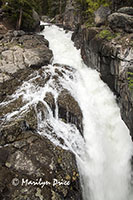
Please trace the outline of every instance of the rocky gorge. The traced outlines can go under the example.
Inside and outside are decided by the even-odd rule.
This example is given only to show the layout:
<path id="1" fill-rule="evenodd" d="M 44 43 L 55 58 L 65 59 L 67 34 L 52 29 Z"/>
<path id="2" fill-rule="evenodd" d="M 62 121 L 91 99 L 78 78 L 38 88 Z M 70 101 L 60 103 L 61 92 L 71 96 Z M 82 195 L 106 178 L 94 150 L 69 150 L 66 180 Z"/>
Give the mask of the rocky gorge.
<path id="1" fill-rule="evenodd" d="M 128 8 L 124 8 L 119 10 L 117 15 L 117 12 L 109 16 L 110 26 L 115 29 L 115 32 L 108 27 L 94 27 L 86 28 L 82 25 L 73 35 L 73 40 L 75 43 L 76 47 L 81 49 L 82 57 L 87 66 L 91 67 L 99 72 L 103 81 L 109 86 L 116 96 L 117 101 L 120 107 L 121 113 L 122 118 L 130 130 L 131 135 L 133 138 L 133 90 L 132 86 L 133 74 L 133 46 L 132 48 L 133 36 L 132 32 L 133 20 L 130 25 L 122 20 L 123 25 L 119 25 L 119 19 L 121 21 L 120 12 L 127 12 Z M 131 9 L 131 14 L 129 14 L 129 17 L 133 17 L 132 8 Z M 112 25 L 112 19 L 114 23 Z M 123 32 L 124 29 L 126 32 Z M 122 16 L 125 14 L 121 14 Z M 126 31 L 125 27 L 127 28 Z"/>
<path id="2" fill-rule="evenodd" d="M 102 79 L 110 88 L 114 93 L 116 95 L 116 99 L 119 105 L 121 112 L 122 118 L 128 127 L 130 131 L 131 137 L 133 137 L 133 88 L 132 84 L 133 80 L 133 26 L 133 7 L 121 7 L 126 5 L 122 2 L 117 1 L 112 3 L 112 8 L 115 12 L 111 14 L 111 10 L 109 8 L 105 9 L 102 6 L 97 12 L 95 18 L 95 24 L 86 26 L 83 22 L 84 21 L 79 8 L 76 3 L 76 1 L 68 1 L 64 14 L 61 21 L 56 21 L 57 25 L 59 23 L 67 30 L 73 30 L 72 40 L 73 40 L 77 49 L 81 49 L 81 54 L 84 61 L 87 66 L 97 70 L 100 74 Z M 100 20 L 104 20 L 103 21 L 98 28 Z M 67 19 L 66 16 L 70 16 Z M 133 5 L 129 3 L 128 5 Z M 68 15 L 65 13 L 69 13 Z"/>
<path id="3" fill-rule="evenodd" d="M 81 135 L 83 135 L 83 125 L 82 121 L 83 115 L 78 103 L 70 93 L 60 85 L 58 79 L 64 76 L 64 71 L 68 71 L 70 77 L 73 78 L 73 69 L 69 66 L 61 66 L 57 63 L 52 67 L 55 71 L 54 75 L 49 72 L 49 66 L 52 62 L 53 54 L 49 47 L 48 41 L 42 36 L 35 33 L 27 33 L 21 30 L 19 31 L 13 30 L 9 31 L 2 27 L 0 37 L 0 121 L 1 125 L 0 130 L 0 198 L 3 200 L 20 200 L 25 199 L 34 200 L 56 200 L 65 199 L 82 200 L 82 193 L 78 170 L 75 155 L 71 152 L 55 145 L 46 137 L 42 136 L 37 133 L 38 124 L 37 111 L 41 114 L 43 120 L 47 120 L 47 108 L 40 101 L 35 107 L 30 105 L 27 111 L 20 113 L 19 118 L 16 113 L 11 121 L 7 121 L 8 114 L 19 111 L 25 104 L 21 95 L 12 99 L 15 93 L 24 83 L 32 78 L 32 82 L 35 86 L 44 87 L 51 78 L 60 93 L 56 102 L 51 92 L 46 93 L 44 100 L 50 107 L 54 117 L 56 110 L 56 103 L 58 104 L 59 110 L 59 118 L 66 123 L 75 124 Z M 87 66 L 97 70 L 100 74 L 103 81 L 109 86 L 116 96 L 116 99 L 120 108 L 122 118 L 128 127 L 133 139 L 133 89 L 132 85 L 133 75 L 133 52 L 132 48 L 133 42 L 133 33 L 132 12 L 123 14 L 127 15 L 130 22 L 124 21 L 124 25 L 117 26 L 117 24 L 113 23 L 116 19 L 114 13 L 108 20 L 111 27 L 87 27 L 82 24 L 81 14 L 75 1 L 68 1 L 63 17 L 56 16 L 54 23 L 65 28 L 67 30 L 74 30 L 72 37 L 76 47 L 81 49 L 81 54 L 84 61 Z M 48 181 L 44 187 L 30 185 L 22 188 L 21 180 L 35 181 L 37 182 Z M 64 181 L 66 185 L 59 185 L 53 186 L 53 179 L 60 181 Z M 50 133 L 54 130 L 48 126 L 46 132 Z M 117 13 L 123 13 L 121 10 Z"/>

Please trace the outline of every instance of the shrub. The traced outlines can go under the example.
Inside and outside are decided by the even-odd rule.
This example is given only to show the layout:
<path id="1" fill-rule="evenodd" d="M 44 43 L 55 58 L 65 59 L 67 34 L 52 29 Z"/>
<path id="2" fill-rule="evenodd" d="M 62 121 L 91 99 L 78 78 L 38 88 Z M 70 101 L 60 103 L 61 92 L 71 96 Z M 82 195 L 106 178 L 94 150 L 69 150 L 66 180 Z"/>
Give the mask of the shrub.
<path id="1" fill-rule="evenodd" d="M 128 84 L 130 91 L 133 90 L 133 72 L 128 72 Z"/>

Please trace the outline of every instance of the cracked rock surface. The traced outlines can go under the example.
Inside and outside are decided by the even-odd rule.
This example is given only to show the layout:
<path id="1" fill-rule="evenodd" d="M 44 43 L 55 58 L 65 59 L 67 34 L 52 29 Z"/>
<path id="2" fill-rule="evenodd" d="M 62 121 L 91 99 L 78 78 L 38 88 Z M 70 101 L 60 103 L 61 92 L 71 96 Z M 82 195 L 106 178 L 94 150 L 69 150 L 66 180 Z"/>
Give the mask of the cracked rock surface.
<path id="1" fill-rule="evenodd" d="M 44 72 L 49 67 L 45 65 L 50 64 L 52 56 L 53 56 L 51 51 L 48 47 L 48 41 L 44 39 L 42 35 L 26 34 L 22 31 L 11 31 L 1 37 L 0 44 L 0 200 L 64 200 L 62 199 L 70 200 L 82 200 L 82 195 L 78 169 L 75 157 L 73 153 L 54 144 L 45 136 L 39 135 L 37 131 L 38 124 L 37 111 L 42 114 L 42 119 L 46 122 L 47 110 L 41 100 L 36 106 L 36 110 L 34 105 L 30 105 L 25 112 L 17 114 L 17 111 L 21 110 L 26 104 L 21 95 L 13 100 L 11 98 L 15 91 L 23 85 L 23 83 L 32 79 L 32 83 L 37 87 L 44 87 L 51 78 L 51 73 L 44 76 Z M 60 116 L 67 124 L 66 115 L 67 109 L 68 105 L 67 100 L 71 101 L 74 105 L 69 108 L 69 122 L 75 124 L 79 123 L 78 119 L 82 121 L 82 114 L 77 102 L 67 93 L 60 93 L 59 103 L 61 108 Z M 59 76 L 63 77 L 63 74 L 59 72 L 60 66 L 57 66 L 58 70 L 55 70 L 57 75 L 53 77 L 55 85 L 60 88 L 60 85 L 58 80 Z M 52 98 L 49 93 L 46 96 L 46 100 L 47 104 L 52 106 L 51 108 L 54 113 L 55 109 Z M 16 112 L 12 120 L 7 120 L 7 114 L 11 113 Z M 51 127 L 47 127 L 45 131 L 51 133 L 55 132 Z M 74 111 L 76 115 L 72 115 Z M 62 182 L 61 186 L 58 182 Z M 54 186 L 54 181 L 57 183 Z M 35 77 L 37 73 L 39 76 Z M 5 102 L 4 106 L 1 105 Z"/>
<path id="2" fill-rule="evenodd" d="M 51 58 L 53 57 L 52 51 L 48 48 L 48 42 L 43 36 L 34 34 L 26 34 L 25 32 L 21 31 L 9 31 L 4 35 L 3 35 L 1 40 L 0 41 L 0 101 L 4 100 L 6 98 L 7 94 L 12 94 L 15 89 L 21 84 L 23 80 L 25 80 L 28 76 L 30 74 L 35 70 L 40 68 L 43 66 L 47 65 L 51 62 Z"/>

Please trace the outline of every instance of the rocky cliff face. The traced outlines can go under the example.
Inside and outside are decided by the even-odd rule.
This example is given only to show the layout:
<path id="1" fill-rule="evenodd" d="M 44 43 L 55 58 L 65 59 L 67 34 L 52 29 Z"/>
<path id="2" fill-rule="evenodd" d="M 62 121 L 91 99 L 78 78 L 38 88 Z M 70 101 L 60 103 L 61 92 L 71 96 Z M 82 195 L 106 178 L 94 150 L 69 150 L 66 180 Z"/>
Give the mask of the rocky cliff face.
<path id="1" fill-rule="evenodd" d="M 77 48 L 81 48 L 82 57 L 86 65 L 95 69 L 99 72 L 104 82 L 109 86 L 116 96 L 117 101 L 120 107 L 121 113 L 122 118 L 127 125 L 130 131 L 130 132 L 133 139 L 133 89 L 132 85 L 133 75 L 133 48 L 132 50 L 133 35 L 131 34 L 118 33 L 114 33 L 110 30 L 106 30 L 102 28 L 86 28 L 82 27 L 76 31 L 73 35 L 73 39 Z"/>
<path id="2" fill-rule="evenodd" d="M 6 35 L 1 35 L 0 46 L 0 51 L 1 55 L 0 62 L 0 101 L 4 100 L 5 99 L 7 95 L 12 94 L 15 89 L 21 84 L 23 80 L 25 80 L 30 73 L 32 73 L 33 69 L 39 68 L 42 66 L 50 63 L 52 56 L 52 52 L 48 48 L 48 41 L 45 40 L 42 36 L 31 34 L 27 35 L 25 32 L 21 31 L 10 31 L 5 34 Z"/>
<path id="3" fill-rule="evenodd" d="M 100 27 L 98 28 L 94 27 L 90 28 L 86 28 L 85 25 L 81 25 L 82 21 L 80 17 L 79 23 L 75 26 L 73 36 L 72 34 L 72 39 L 74 42 L 76 47 L 81 50 L 82 57 L 84 61 L 87 66 L 97 70 L 100 74 L 103 80 L 110 88 L 114 93 L 116 95 L 116 99 L 119 105 L 121 113 L 122 118 L 128 127 L 133 140 L 133 33 L 132 35 L 133 29 L 133 7 L 121 7 L 125 5 L 128 6 L 133 6 L 131 1 L 126 2 L 117 0 L 119 1 L 112 1 L 112 10 L 115 10 L 116 12 L 107 17 L 108 20 L 105 19 L 105 27 Z"/>
<path id="4" fill-rule="evenodd" d="M 61 88 L 58 79 L 59 76 L 63 76 L 62 71 L 68 70 L 72 72 L 69 66 L 52 66 L 55 71 L 55 75 L 53 76 L 47 71 L 48 69 L 47 65 L 50 64 L 53 55 L 49 47 L 48 41 L 43 38 L 43 36 L 34 34 L 27 34 L 22 31 L 8 31 L 5 35 L 1 35 L 0 46 L 0 51 L 1 55 L 0 62 L 0 199 L 20 200 L 24 199 L 49 200 L 54 199 L 58 200 L 62 199 L 71 200 L 82 200 L 81 188 L 79 180 L 79 175 L 75 157 L 73 153 L 58 146 L 51 142 L 46 136 L 42 136 L 38 134 L 38 113 L 40 113 L 42 121 L 47 121 L 47 115 L 48 111 L 46 106 L 40 101 L 35 105 L 29 105 L 25 111 L 26 102 L 22 97 L 23 90 L 25 90 L 25 85 L 20 94 L 14 98 L 15 91 L 23 85 L 25 81 L 30 81 L 37 88 L 44 87 L 49 80 L 53 80 L 55 87 L 59 88 L 60 94 L 57 101 L 58 102 L 60 119 L 66 123 L 70 122 L 70 123 L 75 124 L 82 134 L 82 113 L 76 100 L 71 96 L 69 92 Z M 54 96 L 50 93 L 46 93 L 44 100 L 51 109 L 54 115 L 56 109 Z M 45 132 L 49 134 L 54 134 L 53 128 L 48 123 Z M 14 114 L 9 121 L 8 116 Z M 68 103 L 71 102 L 71 103 L 68 109 Z M 61 142 L 63 143 L 60 137 Z"/>
<path id="5" fill-rule="evenodd" d="M 27 34 L 22 31 L 10 31 L 4 30 L 5 32 L 0 34 L 0 112 L 0 199 L 12 200 L 33 199 L 40 200 L 47 199 L 58 200 L 62 199 L 71 200 L 82 200 L 81 189 L 76 161 L 74 154 L 69 151 L 57 146 L 49 140 L 46 136 L 42 136 L 37 133 L 38 127 L 38 122 L 37 113 L 39 113 L 42 121 L 46 122 L 48 110 L 40 100 L 36 106 L 30 105 L 26 111 L 21 113 L 19 112 L 26 104 L 20 92 L 16 99 L 12 99 L 13 95 L 18 88 L 26 81 L 32 80 L 32 84 L 38 87 L 44 87 L 51 79 L 59 91 L 59 95 L 56 102 L 54 96 L 51 92 L 46 93 L 44 101 L 52 111 L 54 117 L 57 104 L 59 108 L 59 118 L 65 123 L 75 124 L 81 135 L 83 131 L 82 118 L 83 116 L 78 103 L 70 93 L 59 84 L 58 77 L 63 77 L 66 70 L 70 72 L 70 77 L 72 77 L 73 72 L 70 66 L 61 66 L 57 64 L 53 67 L 54 75 L 50 74 L 46 65 L 50 64 L 53 55 L 48 46 L 48 41 L 41 36 L 33 34 Z M 90 28 L 80 27 L 81 17 L 77 6 L 75 11 L 75 0 L 73 1 L 67 1 L 67 5 L 65 11 L 61 17 L 57 16 L 57 23 L 59 23 L 67 29 L 74 30 L 73 39 L 77 48 L 81 48 L 82 58 L 87 65 L 99 71 L 101 77 L 109 86 L 116 95 L 121 111 L 122 118 L 130 129 L 131 135 L 133 138 L 133 88 L 132 84 L 133 76 L 133 66 L 132 68 L 133 52 L 132 48 L 133 42 L 133 35 L 126 33 L 114 34 L 111 29 L 105 30 L 102 28 Z M 49 135 L 54 133 L 53 128 L 48 123 L 45 130 Z M 7 120 L 10 113 L 15 113 L 11 121 Z M 61 185 L 56 181 L 63 182 Z M 38 184 L 34 185 L 35 180 Z M 57 184 L 53 185 L 54 180 Z M 59 140 L 64 143 L 60 137 Z M 46 67 L 42 69 L 43 65 Z"/>

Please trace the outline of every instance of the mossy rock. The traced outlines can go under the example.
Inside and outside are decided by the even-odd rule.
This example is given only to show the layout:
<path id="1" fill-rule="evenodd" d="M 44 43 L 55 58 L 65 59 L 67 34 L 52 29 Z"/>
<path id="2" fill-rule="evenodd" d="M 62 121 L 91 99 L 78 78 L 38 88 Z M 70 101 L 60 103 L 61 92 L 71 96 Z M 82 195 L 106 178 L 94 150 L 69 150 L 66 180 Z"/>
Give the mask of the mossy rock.
<path id="1" fill-rule="evenodd" d="M 128 72 L 127 73 L 128 77 L 127 75 L 128 79 L 127 77 L 128 82 L 128 86 L 131 97 L 132 104 L 133 102 L 133 72 L 131 71 L 130 71 Z"/>
<path id="2" fill-rule="evenodd" d="M 103 29 L 105 30 L 101 30 L 97 35 L 97 38 L 104 39 L 105 39 L 109 41 L 110 41 L 115 38 L 121 35 L 119 34 L 121 33 L 115 33 L 107 29 Z"/>

